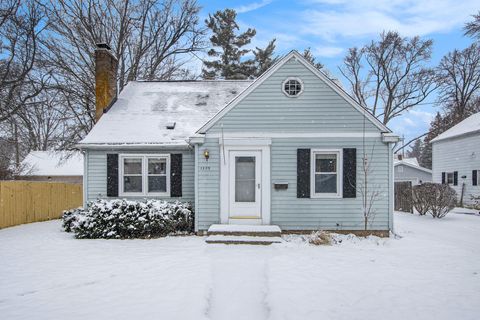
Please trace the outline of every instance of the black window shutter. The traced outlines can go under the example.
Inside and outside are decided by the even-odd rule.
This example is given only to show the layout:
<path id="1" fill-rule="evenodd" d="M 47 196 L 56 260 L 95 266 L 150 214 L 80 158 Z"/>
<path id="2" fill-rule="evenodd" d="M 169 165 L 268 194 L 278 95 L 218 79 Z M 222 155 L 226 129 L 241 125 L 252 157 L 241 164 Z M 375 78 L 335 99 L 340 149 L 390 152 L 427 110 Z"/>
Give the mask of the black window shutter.
<path id="1" fill-rule="evenodd" d="M 456 171 L 454 171 L 454 180 L 453 185 L 456 186 L 458 185 L 458 172 Z"/>
<path id="2" fill-rule="evenodd" d="M 472 184 L 473 186 L 477 186 L 477 170 L 473 170 L 472 173 Z"/>
<path id="3" fill-rule="evenodd" d="M 171 154 L 170 157 L 171 164 L 170 175 L 170 196 L 173 197 L 181 197 L 182 195 L 182 154 Z"/>
<path id="4" fill-rule="evenodd" d="M 356 148 L 344 148 L 343 151 L 343 198 L 356 198 Z"/>
<path id="5" fill-rule="evenodd" d="M 310 161 L 311 163 L 310 154 L 310 149 L 297 149 L 297 198 L 310 198 Z"/>
<path id="6" fill-rule="evenodd" d="M 446 183 L 445 176 L 445 172 L 442 172 L 442 184 L 445 184 Z"/>
<path id="7" fill-rule="evenodd" d="M 118 195 L 119 190 L 118 183 L 118 154 L 107 154 L 107 196 L 110 197 L 117 197 Z"/>

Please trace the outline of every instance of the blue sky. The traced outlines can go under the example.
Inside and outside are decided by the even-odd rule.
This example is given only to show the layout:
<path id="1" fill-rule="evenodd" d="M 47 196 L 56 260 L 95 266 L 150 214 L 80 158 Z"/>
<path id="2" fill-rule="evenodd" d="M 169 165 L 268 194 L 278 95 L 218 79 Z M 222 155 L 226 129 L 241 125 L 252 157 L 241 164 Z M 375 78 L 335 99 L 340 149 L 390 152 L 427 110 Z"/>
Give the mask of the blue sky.
<path id="1" fill-rule="evenodd" d="M 257 29 L 257 34 L 251 46 L 263 47 L 273 38 L 277 38 L 277 53 L 281 55 L 293 49 L 301 51 L 309 46 L 315 55 L 333 75 L 345 83 L 338 69 L 348 48 L 365 44 L 376 38 L 384 30 L 397 30 L 404 36 L 413 36 L 417 35 L 434 40 L 434 50 L 431 65 L 437 64 L 443 55 L 456 48 L 461 49 L 469 45 L 473 40 L 463 36 L 462 26 L 473 18 L 470 16 L 480 10 L 479 1 L 437 0 L 393 0 L 385 1 L 363 0 L 303 0 L 295 1 L 273 0 L 255 0 L 233 1 L 199 0 L 199 4 L 203 7 L 201 14 L 203 21 L 210 13 L 226 8 L 235 8 L 238 14 L 237 21 L 243 31 L 250 27 Z M 438 109 L 433 103 L 436 96 L 432 96 L 429 102 L 390 122 L 389 127 L 397 133 L 405 136 L 406 140 L 426 131 L 432 117 Z"/>

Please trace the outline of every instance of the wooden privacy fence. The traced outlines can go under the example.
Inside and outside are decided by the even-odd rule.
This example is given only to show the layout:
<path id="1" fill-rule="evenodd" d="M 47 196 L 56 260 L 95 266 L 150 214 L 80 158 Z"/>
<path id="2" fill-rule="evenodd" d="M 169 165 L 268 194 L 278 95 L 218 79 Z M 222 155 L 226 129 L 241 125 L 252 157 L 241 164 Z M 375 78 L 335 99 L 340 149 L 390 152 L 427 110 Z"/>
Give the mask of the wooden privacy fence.
<path id="1" fill-rule="evenodd" d="M 26 223 L 42 221 L 60 218 L 63 210 L 71 209 L 82 205 L 82 185 L 52 182 L 11 181 L 0 181 L 0 228 L 8 227 Z"/>
<path id="2" fill-rule="evenodd" d="M 400 211 L 413 213 L 412 183 L 409 180 L 404 182 L 394 182 L 394 208 L 396 211 Z"/>

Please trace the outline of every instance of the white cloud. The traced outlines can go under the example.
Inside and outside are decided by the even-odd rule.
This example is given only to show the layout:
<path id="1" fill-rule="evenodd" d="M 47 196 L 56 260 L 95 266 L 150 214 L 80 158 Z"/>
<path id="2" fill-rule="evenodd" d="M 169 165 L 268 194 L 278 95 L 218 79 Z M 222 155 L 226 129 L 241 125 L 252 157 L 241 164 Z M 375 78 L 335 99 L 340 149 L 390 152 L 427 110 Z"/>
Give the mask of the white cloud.
<path id="1" fill-rule="evenodd" d="M 385 1 L 363 0 L 350 1 L 344 0 L 319 0 L 310 2 L 309 8 L 303 12 L 304 23 L 302 33 L 319 36 L 330 41 L 336 41 L 338 37 L 355 37 L 376 35 L 385 30 L 396 30 L 405 36 L 424 35 L 436 32 L 447 32 L 469 20 L 471 15 L 478 10 L 478 1 L 469 0 L 463 1 L 460 6 L 457 0 L 395 0 Z"/>
<path id="2" fill-rule="evenodd" d="M 312 51 L 315 56 L 324 57 L 329 58 L 337 56 L 343 52 L 343 48 L 339 47 L 329 46 L 320 46 L 318 47 L 312 48 Z"/>
<path id="3" fill-rule="evenodd" d="M 265 6 L 271 3 L 274 0 L 262 0 L 264 1 L 256 2 L 240 6 L 233 9 L 238 13 L 244 13 L 256 10 Z"/>

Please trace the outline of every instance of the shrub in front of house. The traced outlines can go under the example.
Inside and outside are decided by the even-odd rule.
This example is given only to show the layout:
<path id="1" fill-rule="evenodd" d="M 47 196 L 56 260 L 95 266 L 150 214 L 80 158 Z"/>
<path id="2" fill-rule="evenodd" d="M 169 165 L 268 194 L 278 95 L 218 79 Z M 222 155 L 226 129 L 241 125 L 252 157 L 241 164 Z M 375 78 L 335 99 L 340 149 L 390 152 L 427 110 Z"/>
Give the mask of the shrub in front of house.
<path id="1" fill-rule="evenodd" d="M 63 215 L 63 227 L 66 232 L 73 232 L 77 238 L 83 238 L 94 239 L 98 238 L 115 239 L 152 238 L 165 236 L 170 234 L 187 233 L 193 232 L 193 221 L 194 217 L 192 208 L 189 203 L 179 202 L 168 202 L 159 200 L 132 201 L 121 199 L 123 200 L 99 200 L 89 203 L 85 209 L 81 208 L 65 211 Z"/>
<path id="2" fill-rule="evenodd" d="M 456 191 L 449 186 L 444 184 L 432 183 L 425 183 L 413 187 L 413 205 L 420 215 L 424 215 L 428 212 L 435 218 L 444 218 L 450 210 L 454 208 L 456 201 Z"/>

